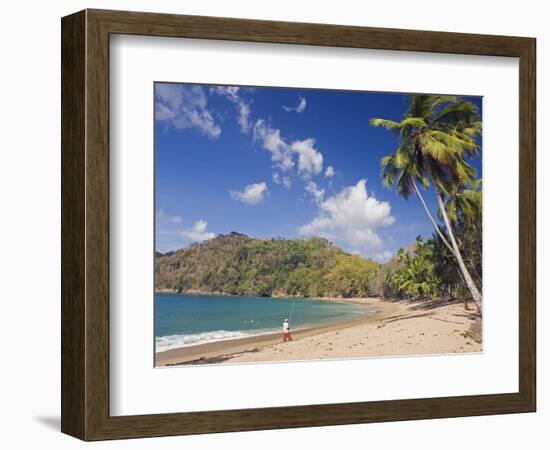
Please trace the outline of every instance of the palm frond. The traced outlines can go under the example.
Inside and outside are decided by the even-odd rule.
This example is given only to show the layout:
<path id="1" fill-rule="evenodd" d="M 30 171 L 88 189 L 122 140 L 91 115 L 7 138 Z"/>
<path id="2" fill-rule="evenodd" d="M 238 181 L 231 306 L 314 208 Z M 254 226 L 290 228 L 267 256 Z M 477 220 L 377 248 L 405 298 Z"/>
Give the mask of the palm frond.
<path id="1" fill-rule="evenodd" d="M 470 139 L 464 139 L 464 137 L 459 134 L 447 133 L 440 130 L 430 130 L 425 133 L 432 138 L 440 142 L 456 151 L 472 150 L 478 145 Z"/>
<path id="2" fill-rule="evenodd" d="M 431 107 L 432 111 L 436 112 L 441 106 L 447 103 L 454 103 L 458 101 L 457 97 L 455 96 L 434 96 L 433 100 L 431 103 Z"/>
<path id="3" fill-rule="evenodd" d="M 467 122 L 479 121 L 479 116 L 477 106 L 470 102 L 461 100 L 461 101 L 451 103 L 443 108 L 433 117 L 433 122 L 448 123 L 455 123 L 459 121 L 469 121 Z"/>
<path id="4" fill-rule="evenodd" d="M 399 123 L 391 120 L 379 118 L 371 118 L 369 122 L 371 126 L 376 127 L 382 127 L 388 130 L 395 130 L 399 129 L 400 125 Z"/>
<path id="5" fill-rule="evenodd" d="M 410 117 L 403 119 L 399 124 L 400 128 L 402 129 L 406 127 L 419 128 L 427 128 L 428 126 L 426 122 L 423 118 L 419 117 Z"/>
<path id="6" fill-rule="evenodd" d="M 439 163 L 447 165 L 451 163 L 453 159 L 455 153 L 452 148 L 451 148 L 432 136 L 428 133 L 421 136 L 420 141 L 422 148 L 424 153 L 432 158 Z"/>

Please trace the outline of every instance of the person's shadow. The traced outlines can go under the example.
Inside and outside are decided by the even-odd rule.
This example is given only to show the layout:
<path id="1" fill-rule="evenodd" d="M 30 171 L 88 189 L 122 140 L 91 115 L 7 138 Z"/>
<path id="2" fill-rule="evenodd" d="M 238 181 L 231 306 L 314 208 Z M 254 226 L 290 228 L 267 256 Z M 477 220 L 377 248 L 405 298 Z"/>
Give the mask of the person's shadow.
<path id="1" fill-rule="evenodd" d="M 61 421 L 60 416 L 36 416 L 34 419 L 38 422 L 47 427 L 51 429 L 56 431 L 60 431 L 61 427 Z"/>

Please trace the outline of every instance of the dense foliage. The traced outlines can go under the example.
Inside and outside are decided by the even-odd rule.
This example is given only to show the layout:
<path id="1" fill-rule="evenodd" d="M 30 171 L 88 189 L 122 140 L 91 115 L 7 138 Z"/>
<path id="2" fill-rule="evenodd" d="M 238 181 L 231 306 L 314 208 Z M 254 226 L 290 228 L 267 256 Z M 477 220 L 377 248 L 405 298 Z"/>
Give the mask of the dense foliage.
<path id="1" fill-rule="evenodd" d="M 441 226 L 426 242 L 420 235 L 417 239 L 410 252 L 400 248 L 396 258 L 398 267 L 388 273 L 385 281 L 386 287 L 386 293 L 390 292 L 392 296 L 418 298 L 451 297 L 469 297 L 469 290 L 460 270 L 455 256 L 444 242 L 441 236 L 448 240 L 447 230 Z M 477 180 L 470 185 L 465 186 L 448 196 L 445 208 L 450 220 L 450 225 L 458 245 L 465 265 L 477 285 L 482 287 L 482 203 L 481 180 Z"/>
<path id="2" fill-rule="evenodd" d="M 397 275 L 391 279 L 393 285 L 400 285 L 410 292 L 420 296 L 434 295 L 437 283 L 435 272 L 446 271 L 449 278 L 452 274 L 448 271 L 454 264 L 439 265 L 446 256 L 451 256 L 478 310 L 481 315 L 481 180 L 476 179 L 476 172 L 470 161 L 481 153 L 480 142 L 482 123 L 477 107 L 472 103 L 459 97 L 431 95 L 416 95 L 411 97 L 407 108 L 400 121 L 372 117 L 370 124 L 376 127 L 382 127 L 395 133 L 397 146 L 393 153 L 381 159 L 383 181 L 387 187 L 396 189 L 397 193 L 407 200 L 413 194 L 417 195 L 435 231 L 434 243 L 445 245 L 447 250 L 423 258 L 418 254 L 406 264 L 410 267 L 408 276 L 404 270 L 400 281 Z M 429 209 L 419 188 L 432 189 L 438 204 L 438 215 L 444 226 L 438 224 Z M 450 284 L 450 279 L 443 279 L 446 285 Z"/>
<path id="3" fill-rule="evenodd" d="M 394 265 L 392 268 L 386 267 L 386 276 L 384 281 L 385 295 L 400 298 L 426 299 L 441 298 L 469 298 L 468 288 L 459 271 L 454 257 L 443 243 L 439 235 L 435 234 L 430 239 L 424 240 L 420 235 L 410 250 L 400 249 L 393 261 Z M 466 255 L 472 255 L 475 261 L 468 258 L 468 268 L 471 272 L 476 274 L 476 281 L 481 284 L 481 240 L 470 239 L 463 247 Z"/>
<path id="4" fill-rule="evenodd" d="M 377 278 L 382 266 L 372 260 L 349 254 L 322 238 L 313 238 L 306 240 L 290 240 L 284 239 L 258 240 L 236 232 L 226 235 L 222 235 L 203 243 L 198 243 L 172 253 L 156 256 L 156 290 L 174 290 L 180 292 L 221 293 L 235 295 L 319 297 L 326 296 L 353 297 L 375 295 L 381 284 Z"/>
<path id="5" fill-rule="evenodd" d="M 434 262 L 434 244 L 433 239 L 426 244 L 420 236 L 416 240 L 413 251 L 409 253 L 403 249 L 398 252 L 397 259 L 401 266 L 397 269 L 389 273 L 386 279 L 386 286 L 397 296 L 409 296 L 419 298 L 432 298 L 438 296 L 443 285 L 442 280 L 436 272 L 436 268 Z"/>
<path id="6" fill-rule="evenodd" d="M 408 249 L 400 249 L 392 260 L 384 264 L 347 253 L 322 238 L 313 238 L 306 240 L 290 240 L 284 239 L 258 240 L 239 233 L 230 233 L 168 254 L 156 254 L 155 281 L 157 290 L 197 293 L 213 293 L 233 295 L 316 297 L 340 297 L 344 298 L 372 296 L 423 299 L 468 296 L 468 290 L 456 266 L 456 262 L 437 234 L 426 240 L 419 236 L 414 244 Z M 481 277 L 480 242 L 470 230 L 464 245 L 466 258 L 472 271 Z"/>

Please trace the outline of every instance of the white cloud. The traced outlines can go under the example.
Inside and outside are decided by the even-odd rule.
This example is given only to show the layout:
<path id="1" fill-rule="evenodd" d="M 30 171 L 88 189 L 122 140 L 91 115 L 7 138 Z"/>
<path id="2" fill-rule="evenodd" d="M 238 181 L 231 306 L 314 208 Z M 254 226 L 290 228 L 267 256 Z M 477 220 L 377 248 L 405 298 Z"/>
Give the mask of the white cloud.
<path id="1" fill-rule="evenodd" d="M 238 97 L 238 93 L 240 89 L 238 86 L 215 86 L 210 88 L 210 91 L 217 94 L 235 98 Z"/>
<path id="2" fill-rule="evenodd" d="M 313 196 L 317 204 L 321 204 L 322 201 L 324 197 L 325 191 L 324 189 L 318 187 L 316 183 L 310 180 L 305 186 L 305 190 Z"/>
<path id="3" fill-rule="evenodd" d="M 323 166 L 323 155 L 314 148 L 315 140 L 316 139 L 310 138 L 300 141 L 294 141 L 291 145 L 291 149 L 298 154 L 298 171 L 306 177 L 319 174 L 322 170 Z"/>
<path id="4" fill-rule="evenodd" d="M 253 136 L 255 141 L 260 141 L 263 147 L 271 153 L 271 159 L 282 172 L 287 172 L 295 167 L 294 156 L 297 156 L 298 161 L 298 172 L 306 179 L 321 172 L 323 168 L 323 154 L 314 148 L 315 143 L 315 139 L 309 138 L 302 140 L 296 140 L 289 144 L 281 137 L 281 133 L 279 129 L 275 129 L 266 124 L 264 120 L 260 119 L 255 124 L 253 130 Z"/>
<path id="5" fill-rule="evenodd" d="M 185 230 L 181 232 L 181 236 L 186 240 L 192 242 L 199 242 L 211 239 L 215 237 L 215 233 L 207 232 L 207 221 L 200 219 L 194 223 L 194 225 L 191 229 Z"/>
<path id="6" fill-rule="evenodd" d="M 267 186 L 265 182 L 264 182 L 247 185 L 242 191 L 230 191 L 230 196 L 234 199 L 242 202 L 249 205 L 255 205 L 259 203 L 264 199 L 267 192 Z"/>
<path id="7" fill-rule="evenodd" d="M 389 250 L 384 250 L 373 255 L 372 258 L 377 261 L 381 263 L 384 263 L 390 261 L 393 255 Z"/>
<path id="8" fill-rule="evenodd" d="M 176 113 L 171 109 L 167 106 L 162 103 L 158 102 L 156 104 L 156 119 L 162 121 L 169 121 L 174 120 L 175 116 L 176 118 Z"/>
<path id="9" fill-rule="evenodd" d="M 163 83 L 155 86 L 155 108 L 156 120 L 164 122 L 170 127 L 179 129 L 196 128 L 206 136 L 215 139 L 221 134 L 221 129 L 215 122 L 212 114 L 207 107 L 207 98 L 201 86 Z"/>
<path id="10" fill-rule="evenodd" d="M 166 212 L 162 209 L 158 209 L 155 215 L 157 224 L 177 224 L 182 223 L 182 217 L 178 215 L 171 216 L 171 215 L 164 213 Z"/>
<path id="11" fill-rule="evenodd" d="M 262 118 L 255 123 L 253 130 L 253 137 L 255 141 L 261 141 L 263 147 L 271 153 L 271 159 L 278 166 L 281 171 L 286 172 L 294 167 L 294 163 L 292 159 L 292 152 L 289 146 L 281 137 L 280 130 L 274 129 L 267 125 Z"/>
<path id="12" fill-rule="evenodd" d="M 241 128 L 241 131 L 246 134 L 250 131 L 251 127 L 251 125 L 249 121 L 250 112 L 250 108 L 248 104 L 243 102 L 238 103 L 239 115 L 238 122 Z"/>
<path id="13" fill-rule="evenodd" d="M 249 104 L 239 95 L 240 89 L 239 87 L 231 86 L 218 86 L 210 88 L 210 91 L 219 95 L 223 95 L 235 105 L 238 113 L 238 121 L 242 133 L 248 134 L 252 126 L 249 120 L 251 110 Z"/>
<path id="14" fill-rule="evenodd" d="M 305 109 L 307 104 L 306 99 L 300 96 L 299 97 L 299 104 L 295 107 L 283 106 L 283 109 L 288 112 L 295 111 L 293 112 L 302 113 Z"/>
<path id="15" fill-rule="evenodd" d="M 320 202 L 318 214 L 311 222 L 299 228 L 299 233 L 303 236 L 321 236 L 351 248 L 360 250 L 364 256 L 377 256 L 384 255 L 384 243 L 375 230 L 379 228 L 395 223 L 395 219 L 391 214 L 391 208 L 388 202 L 381 202 L 368 195 L 366 187 L 366 180 L 360 180 L 356 185 L 347 187 L 334 196 Z"/>
<path id="16" fill-rule="evenodd" d="M 286 176 L 281 176 L 278 172 L 274 172 L 273 171 L 272 176 L 273 181 L 277 184 L 282 184 L 285 188 L 289 189 L 291 187 L 292 183 L 290 177 Z"/>
<path id="17" fill-rule="evenodd" d="M 161 221 L 164 219 L 165 215 L 165 213 L 163 209 L 161 208 L 156 211 L 156 220 L 160 222 Z"/>
<path id="18" fill-rule="evenodd" d="M 325 172 L 325 176 L 329 178 L 333 177 L 335 173 L 334 170 L 335 169 L 331 166 L 328 166 Z"/>

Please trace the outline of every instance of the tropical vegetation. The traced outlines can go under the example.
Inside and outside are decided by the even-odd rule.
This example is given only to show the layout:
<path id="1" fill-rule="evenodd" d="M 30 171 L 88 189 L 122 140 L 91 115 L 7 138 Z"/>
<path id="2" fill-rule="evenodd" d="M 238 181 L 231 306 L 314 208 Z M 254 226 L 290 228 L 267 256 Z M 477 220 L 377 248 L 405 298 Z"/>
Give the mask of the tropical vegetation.
<path id="1" fill-rule="evenodd" d="M 375 295 L 376 287 L 381 284 L 377 278 L 381 265 L 372 260 L 349 254 L 322 238 L 313 238 L 305 240 L 274 239 L 266 240 L 254 239 L 240 233 L 233 232 L 227 235 L 220 235 L 206 242 L 194 244 L 181 250 L 156 257 L 155 282 L 157 290 L 171 290 L 180 292 L 217 293 L 233 295 L 318 297 L 328 296 L 353 297 Z"/>
<path id="2" fill-rule="evenodd" d="M 371 118 L 371 126 L 382 127 L 396 133 L 398 144 L 394 152 L 382 159 L 382 178 L 387 187 L 396 189 L 399 194 L 407 200 L 413 193 L 417 195 L 433 227 L 438 241 L 444 245 L 452 258 L 479 312 L 481 313 L 481 180 L 476 180 L 476 173 L 469 161 L 480 152 L 479 139 L 481 135 L 482 123 L 476 105 L 454 96 L 416 95 L 411 98 L 407 109 L 401 121 L 378 118 Z M 430 211 L 419 187 L 432 190 L 438 203 L 438 217 L 443 221 L 441 226 Z M 478 240 L 469 233 L 478 233 Z M 465 259 L 465 252 L 472 258 Z M 424 283 L 433 284 L 426 279 Z"/>

